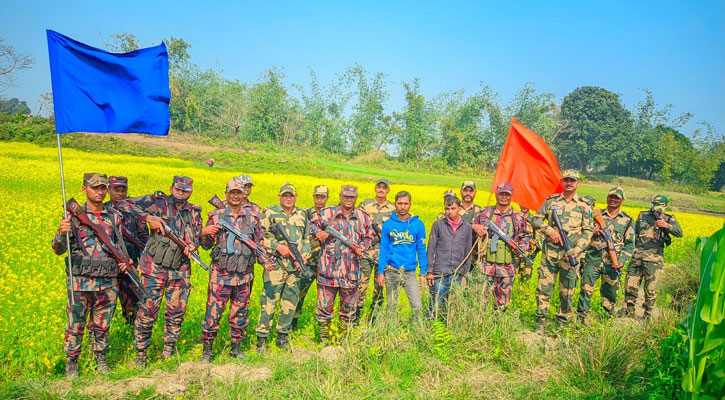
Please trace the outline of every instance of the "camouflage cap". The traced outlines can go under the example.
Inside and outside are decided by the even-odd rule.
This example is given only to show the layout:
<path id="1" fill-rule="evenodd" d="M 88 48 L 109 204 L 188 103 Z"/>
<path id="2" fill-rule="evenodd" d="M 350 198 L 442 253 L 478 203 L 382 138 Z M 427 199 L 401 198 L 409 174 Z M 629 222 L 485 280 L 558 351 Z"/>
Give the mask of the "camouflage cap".
<path id="1" fill-rule="evenodd" d="M 578 180 L 580 180 L 580 176 L 579 172 L 573 169 L 568 169 L 562 172 L 562 179 L 568 178 Z"/>
<path id="2" fill-rule="evenodd" d="M 313 191 L 313 195 L 318 195 L 329 196 L 329 189 L 324 185 L 318 185 L 314 187 Z"/>
<path id="3" fill-rule="evenodd" d="M 280 195 L 288 193 L 289 193 L 293 195 L 297 195 L 296 190 L 294 186 L 290 183 L 284 183 L 280 188 L 279 196 Z"/>
<path id="4" fill-rule="evenodd" d="M 227 193 L 233 190 L 237 190 L 242 191 L 244 190 L 244 185 L 240 177 L 232 177 L 228 182 L 226 186 L 226 191 Z"/>
<path id="5" fill-rule="evenodd" d="M 127 177 L 123 176 L 112 176 L 108 178 L 109 184 L 110 187 L 123 186 L 127 188 L 128 186 L 128 181 Z"/>
<path id="6" fill-rule="evenodd" d="M 512 185 L 508 182 L 503 182 L 498 185 L 496 189 L 496 193 L 507 193 L 511 194 L 513 193 L 513 189 Z"/>
<path id="7" fill-rule="evenodd" d="M 243 174 L 242 174 L 238 176 L 241 180 L 243 186 L 248 185 L 246 184 L 253 185 L 254 185 L 252 179 L 252 178 L 247 175 Z"/>
<path id="8" fill-rule="evenodd" d="M 450 190 L 450 189 L 445 191 L 443 196 L 444 198 L 450 196 L 456 196 L 456 194 L 454 190 Z"/>
<path id="9" fill-rule="evenodd" d="M 381 178 L 376 181 L 376 186 L 381 183 L 384 183 L 387 187 L 391 186 L 389 184 L 389 180 L 385 178 Z"/>
<path id="10" fill-rule="evenodd" d="M 468 187 L 469 187 L 475 190 L 477 189 L 476 186 L 475 182 L 469 180 L 462 182 L 461 189 Z"/>
<path id="11" fill-rule="evenodd" d="M 108 186 L 108 179 L 106 174 L 92 173 L 85 173 L 83 178 L 84 184 L 89 185 L 87 186 L 93 187 L 101 185 L 105 185 Z"/>
<path id="12" fill-rule="evenodd" d="M 668 198 L 664 195 L 659 194 L 655 196 L 652 202 L 653 205 L 665 205 L 665 207 L 668 203 Z"/>
<path id="13" fill-rule="evenodd" d="M 185 191 L 191 191 L 193 187 L 193 179 L 189 177 L 183 176 L 174 176 L 173 183 L 173 187 L 178 190 Z"/>
<path id="14" fill-rule="evenodd" d="M 621 199 L 625 199 L 625 192 L 623 188 L 618 186 L 615 186 L 610 189 L 608 193 L 608 196 L 612 195 L 617 197 Z"/>
<path id="15" fill-rule="evenodd" d="M 357 197 L 357 187 L 353 185 L 343 185 L 341 188 L 341 195 L 346 196 L 350 196 Z"/>

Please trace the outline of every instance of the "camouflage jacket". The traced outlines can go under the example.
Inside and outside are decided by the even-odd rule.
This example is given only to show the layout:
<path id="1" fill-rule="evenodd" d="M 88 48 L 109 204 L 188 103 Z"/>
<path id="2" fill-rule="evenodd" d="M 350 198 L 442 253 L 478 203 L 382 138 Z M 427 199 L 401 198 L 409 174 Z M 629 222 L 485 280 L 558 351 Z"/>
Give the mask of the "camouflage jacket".
<path id="1" fill-rule="evenodd" d="M 535 250 L 541 249 L 544 239 L 544 235 L 540 229 L 535 229 L 533 222 L 533 214 L 527 213 L 525 218 L 526 224 L 526 229 L 528 233 L 530 239 L 527 254 L 532 255 L 537 252 Z"/>
<path id="2" fill-rule="evenodd" d="M 497 210 L 495 206 L 490 206 L 483 209 L 474 220 L 474 224 L 479 225 L 483 225 L 485 220 L 489 220 L 512 238 L 517 245 L 522 249 L 527 249 L 529 245 L 530 237 L 526 227 L 526 220 L 524 214 L 511 208 L 506 213 L 502 214 Z M 490 239 L 494 237 L 494 233 L 489 228 L 488 232 L 489 242 L 489 246 L 484 253 L 490 256 L 493 249 L 495 248 L 496 252 L 503 251 L 510 253 L 512 260 L 516 253 L 500 238 L 497 243 L 493 243 Z"/>
<path id="3" fill-rule="evenodd" d="M 326 286 L 348 288 L 357 287 L 360 277 L 359 256 L 350 249 L 331 236 L 322 243 L 322 248 L 318 270 L 318 283 Z M 319 232 L 325 230 L 329 225 L 365 249 L 369 248 L 375 235 L 368 214 L 359 209 L 354 209 L 351 215 L 347 218 L 344 214 L 340 205 L 325 208 L 313 219 L 310 229 L 310 234 L 314 236 Z"/>
<path id="4" fill-rule="evenodd" d="M 367 213 L 371 219 L 371 223 L 375 224 L 380 232 L 382 230 L 382 226 L 385 221 L 390 218 L 391 214 L 395 211 L 395 204 L 386 200 L 385 204 L 381 207 L 373 197 L 372 199 L 367 199 L 361 202 L 358 206 L 358 208 Z M 379 250 L 380 237 L 375 233 L 373 240 L 370 253 L 373 255 L 377 254 Z"/>
<path id="5" fill-rule="evenodd" d="M 206 226 L 217 224 L 220 218 L 226 218 L 229 223 L 243 233 L 245 233 L 257 243 L 263 243 L 263 235 L 260 222 L 261 217 L 259 213 L 255 212 L 251 202 L 241 206 L 237 214 L 233 216 L 231 208 L 220 209 L 216 209 L 208 213 L 208 218 Z M 243 272 L 232 272 L 225 269 L 220 269 L 217 263 L 217 257 L 212 257 L 210 281 L 227 286 L 238 286 L 251 280 L 254 272 L 253 265 L 254 256 L 248 247 L 235 238 L 233 244 L 235 250 L 244 252 L 249 255 L 251 265 Z M 220 229 L 216 235 L 207 235 L 201 236 L 200 243 L 201 247 L 208 250 L 216 246 L 227 246 L 227 241 L 231 234 L 224 229 Z M 211 254 L 215 254 L 214 249 Z M 261 260 L 257 259 L 261 265 Z"/>
<path id="6" fill-rule="evenodd" d="M 160 191 L 150 195 L 124 199 L 115 206 L 120 211 L 129 213 L 145 223 L 147 217 L 151 215 L 159 217 L 171 227 L 175 229 L 179 237 L 186 242 L 199 246 L 203 222 L 201 216 L 201 207 L 187 202 L 179 209 L 173 202 L 173 196 L 168 196 Z M 140 261 L 140 270 L 145 274 L 156 276 L 162 267 L 154 263 L 152 259 L 147 253 L 148 243 Z M 188 278 L 191 272 L 190 263 L 187 258 L 183 265 L 177 270 L 168 269 L 169 279 L 177 279 Z M 157 233 L 152 233 L 151 236 L 160 235 Z"/>
<path id="7" fill-rule="evenodd" d="M 549 233 L 556 229 L 553 221 L 551 217 L 552 207 L 558 207 L 563 208 L 557 212 L 563 228 L 568 231 L 568 237 L 573 251 L 581 255 L 588 245 L 591 240 L 593 233 L 591 210 L 587 202 L 576 193 L 570 201 L 566 201 L 563 194 L 555 194 L 547 198 L 533 218 L 533 225 L 536 229 L 540 229 L 547 237 L 543 243 L 556 252 L 564 249 L 557 244 L 552 243 L 548 237 Z"/>
<path id="8" fill-rule="evenodd" d="M 310 235 L 311 252 L 310 257 L 310 262 L 315 264 L 316 266 L 319 262 L 319 258 L 321 249 L 321 244 L 319 240 L 314 237 L 315 236 Z M 319 213 L 315 207 L 311 207 L 306 209 L 306 214 L 309 221 L 311 222 Z"/>
<path id="9" fill-rule="evenodd" d="M 655 222 L 657 218 L 653 211 L 648 210 L 640 212 L 635 225 L 635 233 L 636 237 L 633 258 L 635 260 L 661 264 L 664 262 L 663 251 L 665 244 L 666 236 L 671 235 L 677 237 L 683 237 L 683 232 L 679 224 L 674 215 L 666 213 L 661 217 L 668 223 L 668 227 L 662 228 L 665 232 L 661 236 L 660 240 L 657 239 L 659 228 L 656 227 Z"/>
<path id="10" fill-rule="evenodd" d="M 294 265 L 294 258 L 282 257 L 277 251 L 278 244 L 287 244 L 285 240 L 275 233 L 271 228 L 279 222 L 283 225 L 285 230 L 302 255 L 308 260 L 311 252 L 310 234 L 310 223 L 306 211 L 300 208 L 294 207 L 291 214 L 287 214 L 280 204 L 270 206 L 264 209 L 261 222 L 265 235 L 264 247 L 268 253 L 274 255 L 278 266 L 285 268 L 289 272 L 298 271 Z"/>
<path id="11" fill-rule="evenodd" d="M 473 224 L 475 219 L 483 209 L 483 208 L 479 206 L 474 204 L 471 208 L 467 209 L 462 206 L 460 209 L 459 214 L 463 219 L 465 221 L 469 223 L 469 224 Z M 440 219 L 446 218 L 445 213 L 440 213 L 437 218 Z M 475 241 L 475 234 L 474 239 Z"/>
<path id="12" fill-rule="evenodd" d="M 632 218 L 623 211 L 621 211 L 615 216 L 610 216 L 606 208 L 601 210 L 601 215 L 604 222 L 611 235 L 619 263 L 625 266 L 632 257 L 635 243 L 634 224 Z M 607 252 L 607 245 L 604 236 L 594 235 L 586 251 L 586 262 L 599 264 L 603 260 L 606 265 L 611 265 L 611 260 Z M 595 221 L 593 226 L 599 226 Z"/>
<path id="13" fill-rule="evenodd" d="M 149 231 L 144 221 L 139 220 L 141 219 L 127 212 L 119 211 L 123 217 L 123 226 L 128 233 L 141 243 L 144 244 L 149 240 Z M 137 262 L 143 249 L 139 249 L 128 239 L 124 238 L 124 242 L 131 258 L 136 262 Z M 109 201 L 103 204 L 106 206 L 116 207 L 116 204 L 114 204 Z"/>
<path id="14" fill-rule="evenodd" d="M 90 227 L 80 223 L 74 216 L 71 221 L 77 234 L 70 232 L 71 256 L 84 256 L 113 258 L 109 250 L 96 236 Z M 87 203 L 83 203 L 82 207 L 92 222 L 100 226 L 103 230 L 114 243 L 118 242 L 113 226 L 119 227 L 122 222 L 122 214 L 110 206 L 104 203 L 104 210 L 97 215 L 88 209 Z M 84 276 L 73 276 L 73 291 L 97 291 L 109 288 L 116 284 L 116 279 Z M 52 248 L 56 255 L 63 255 L 67 250 L 66 234 L 61 236 L 58 229 L 52 241 Z"/>

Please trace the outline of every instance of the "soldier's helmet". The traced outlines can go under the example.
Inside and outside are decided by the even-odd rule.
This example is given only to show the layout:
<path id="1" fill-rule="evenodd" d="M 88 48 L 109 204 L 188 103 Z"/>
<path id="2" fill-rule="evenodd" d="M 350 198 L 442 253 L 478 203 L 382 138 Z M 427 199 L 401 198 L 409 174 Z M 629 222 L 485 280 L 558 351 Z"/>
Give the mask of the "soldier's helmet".
<path id="1" fill-rule="evenodd" d="M 496 193 L 507 193 L 512 194 L 513 192 L 513 186 L 508 182 L 503 182 L 498 185 L 496 189 Z"/>
<path id="2" fill-rule="evenodd" d="M 668 204 L 668 200 L 667 196 L 660 194 L 659 194 L 655 196 L 652 202 L 653 205 L 660 205 L 667 206 Z"/>
<path id="3" fill-rule="evenodd" d="M 461 189 L 467 188 L 467 187 L 472 189 L 475 190 L 477 189 L 475 182 L 468 180 L 466 181 L 464 181 L 461 186 Z"/>
<path id="4" fill-rule="evenodd" d="M 108 186 L 108 179 L 106 174 L 92 173 L 85 173 L 83 178 L 84 182 L 87 186 L 94 187 L 104 185 Z"/>

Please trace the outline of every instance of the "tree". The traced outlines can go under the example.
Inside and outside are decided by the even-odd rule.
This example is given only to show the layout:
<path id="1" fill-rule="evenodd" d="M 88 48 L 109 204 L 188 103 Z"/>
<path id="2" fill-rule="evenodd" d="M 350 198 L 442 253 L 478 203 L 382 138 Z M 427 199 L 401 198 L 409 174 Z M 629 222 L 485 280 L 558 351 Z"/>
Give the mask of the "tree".
<path id="1" fill-rule="evenodd" d="M 509 120 L 513 117 L 525 126 L 530 129 L 551 145 L 555 142 L 557 137 L 566 127 L 561 124 L 559 107 L 555 101 L 555 95 L 552 93 L 541 93 L 537 92 L 532 82 L 528 82 L 521 90 L 516 93 L 514 97 L 505 108 L 506 120 Z"/>
<path id="2" fill-rule="evenodd" d="M 5 44 L 4 39 L 0 37 L 0 93 L 3 87 L 7 87 L 14 86 L 14 79 L 13 74 L 18 71 L 29 68 L 36 60 L 30 55 L 18 52 L 13 46 Z"/>
<path id="3" fill-rule="evenodd" d="M 385 144 L 383 140 L 386 130 L 383 124 L 384 104 L 390 95 L 386 88 L 385 75 L 379 72 L 368 79 L 366 70 L 358 64 L 347 70 L 345 74 L 348 86 L 356 83 L 357 95 L 357 102 L 353 107 L 353 112 L 350 119 L 351 137 L 351 151 L 356 154 L 362 154 L 381 147 Z"/>
<path id="4" fill-rule="evenodd" d="M 25 101 L 21 101 L 17 98 L 13 98 L 7 101 L 0 99 L 0 112 L 4 113 L 17 114 L 30 114 L 31 110 Z"/>
<path id="5" fill-rule="evenodd" d="M 421 162 L 433 149 L 438 142 L 437 131 L 438 121 L 435 108 L 426 102 L 425 98 L 420 92 L 419 78 L 415 78 L 412 85 L 407 83 L 402 84 L 405 90 L 406 107 L 402 114 L 405 127 L 401 132 L 402 136 L 399 142 L 400 154 L 399 158 L 403 161 L 415 161 L 416 167 L 419 167 Z"/>

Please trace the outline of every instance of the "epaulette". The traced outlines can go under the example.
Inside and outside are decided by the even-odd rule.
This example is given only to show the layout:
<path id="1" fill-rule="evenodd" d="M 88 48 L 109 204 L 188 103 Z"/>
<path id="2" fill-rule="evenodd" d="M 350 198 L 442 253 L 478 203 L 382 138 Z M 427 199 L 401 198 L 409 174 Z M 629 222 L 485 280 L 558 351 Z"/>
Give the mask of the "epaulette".
<path id="1" fill-rule="evenodd" d="M 153 193 L 152 196 L 157 199 L 161 199 L 163 200 L 167 198 L 167 196 L 164 192 L 160 191 L 157 191 Z"/>
<path id="2" fill-rule="evenodd" d="M 560 196 L 560 193 L 555 193 L 551 195 L 546 198 L 546 200 L 553 199 Z"/>
<path id="3" fill-rule="evenodd" d="M 191 207 L 192 211 L 201 212 L 202 209 L 200 205 L 195 205 L 189 204 Z"/>
<path id="4" fill-rule="evenodd" d="M 620 209 L 620 214 L 630 219 L 631 221 L 632 219 L 632 217 L 627 214 L 627 213 Z"/>

